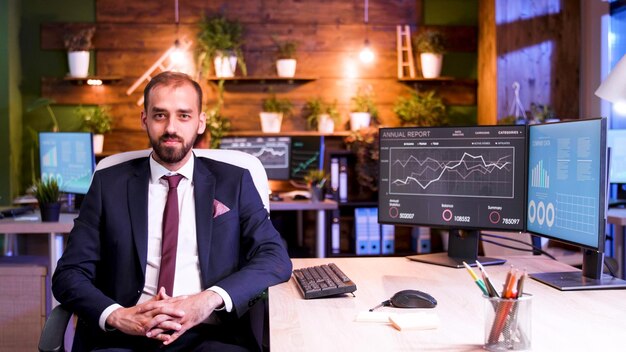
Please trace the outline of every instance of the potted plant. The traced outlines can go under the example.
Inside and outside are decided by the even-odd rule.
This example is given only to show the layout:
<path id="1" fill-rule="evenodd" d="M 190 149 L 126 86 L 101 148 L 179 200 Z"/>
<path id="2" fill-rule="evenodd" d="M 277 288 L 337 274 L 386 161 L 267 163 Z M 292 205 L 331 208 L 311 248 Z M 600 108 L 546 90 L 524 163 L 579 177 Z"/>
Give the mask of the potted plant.
<path id="1" fill-rule="evenodd" d="M 104 134 L 110 132 L 112 129 L 112 119 L 109 112 L 109 107 L 105 105 L 97 105 L 93 108 L 86 108 L 82 106 L 78 106 L 74 112 L 83 120 L 83 126 L 85 130 L 93 133 L 94 154 L 102 154 L 103 148 Z"/>
<path id="2" fill-rule="evenodd" d="M 315 125 L 320 133 L 333 133 L 335 124 L 339 122 L 340 116 L 337 106 L 337 102 L 336 100 L 332 103 L 328 103 L 319 98 L 315 98 L 306 102 L 304 109 L 308 124 L 312 129 Z"/>
<path id="3" fill-rule="evenodd" d="M 78 77 L 82 78 L 88 76 L 89 66 L 89 59 L 90 55 L 89 50 L 92 49 L 92 39 L 95 32 L 95 26 L 90 26 L 92 27 L 83 28 L 76 30 L 67 30 L 64 35 L 64 45 L 68 53 L 69 75 L 72 77 Z"/>
<path id="4" fill-rule="evenodd" d="M 296 70 L 296 63 L 297 65 L 296 57 L 297 43 L 293 41 L 279 41 L 275 38 L 272 38 L 278 50 L 277 57 L 276 65 L 277 69 L 277 73 L 279 77 L 294 77 Z"/>
<path id="5" fill-rule="evenodd" d="M 262 111 L 260 114 L 261 125 L 263 133 L 276 133 L 280 132 L 283 117 L 290 113 L 293 105 L 289 100 L 283 99 L 278 99 L 274 93 L 271 93 L 270 97 L 262 100 Z"/>
<path id="6" fill-rule="evenodd" d="M 403 126 L 414 126 L 418 127 L 437 126 L 446 124 L 446 107 L 440 97 L 436 95 L 435 91 L 419 92 L 413 91 L 409 97 L 399 97 L 393 108 L 394 113 L 398 116 Z"/>
<path id="7" fill-rule="evenodd" d="M 419 54 L 420 52 L 420 59 L 423 78 L 438 78 L 441 72 L 443 56 L 445 52 L 445 39 L 443 33 L 437 30 L 430 29 L 419 33 L 415 38 L 415 46 Z"/>
<path id="8" fill-rule="evenodd" d="M 378 115 L 378 111 L 373 100 L 373 93 L 371 88 L 365 89 L 359 87 L 356 94 L 351 99 L 350 125 L 352 132 L 369 126 L 372 119 L 376 119 Z"/>
<path id="9" fill-rule="evenodd" d="M 324 170 L 320 169 L 311 169 L 305 175 L 304 179 L 311 194 L 311 200 L 315 202 L 324 201 L 324 188 L 327 178 Z"/>
<path id="10" fill-rule="evenodd" d="M 44 222 L 54 222 L 58 221 L 60 215 L 59 188 L 56 178 L 50 177 L 42 180 L 38 180 L 35 184 L 34 195 L 37 200 L 38 201 L 41 215 L 41 220 Z"/>
<path id="11" fill-rule="evenodd" d="M 206 129 L 204 134 L 209 133 L 210 135 L 210 139 L 208 147 L 214 149 L 219 148 L 223 136 L 230 130 L 231 124 L 229 119 L 222 115 L 223 100 L 224 84 L 224 80 L 220 80 L 217 87 L 217 100 L 215 106 L 206 112 L 207 119 L 206 120 Z"/>
<path id="12" fill-rule="evenodd" d="M 197 58 L 202 71 L 207 72 L 209 67 L 213 66 L 217 77 L 234 77 L 237 64 L 238 63 L 243 75 L 247 75 L 247 71 L 242 51 L 243 37 L 243 27 L 237 20 L 232 21 L 220 16 L 209 18 L 203 17 L 199 24 L 199 31 L 197 34 Z"/>

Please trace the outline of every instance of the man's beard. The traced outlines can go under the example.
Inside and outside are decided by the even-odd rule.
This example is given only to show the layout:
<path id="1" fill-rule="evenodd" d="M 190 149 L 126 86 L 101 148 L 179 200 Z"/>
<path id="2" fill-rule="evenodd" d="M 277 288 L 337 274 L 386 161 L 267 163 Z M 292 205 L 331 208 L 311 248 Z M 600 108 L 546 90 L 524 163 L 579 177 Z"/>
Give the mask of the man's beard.
<path id="1" fill-rule="evenodd" d="M 185 143 L 184 139 L 174 134 L 168 134 L 166 133 L 156 140 L 149 136 L 150 142 L 153 149 L 161 161 L 170 164 L 178 163 L 186 156 L 192 147 L 192 143 Z M 181 148 L 171 147 L 165 147 L 162 143 L 169 139 L 175 139 L 183 143 Z"/>

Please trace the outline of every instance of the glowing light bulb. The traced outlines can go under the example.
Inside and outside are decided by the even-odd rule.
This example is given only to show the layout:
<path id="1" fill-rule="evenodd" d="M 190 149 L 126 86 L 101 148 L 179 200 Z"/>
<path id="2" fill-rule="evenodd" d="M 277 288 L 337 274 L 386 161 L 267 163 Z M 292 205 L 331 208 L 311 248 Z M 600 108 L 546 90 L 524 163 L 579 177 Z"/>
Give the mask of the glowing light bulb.
<path id="1" fill-rule="evenodd" d="M 360 60 L 364 63 L 372 63 L 375 57 L 374 53 L 371 49 L 370 45 L 369 44 L 369 40 L 366 39 L 364 45 L 363 49 L 360 51 L 359 56 Z"/>

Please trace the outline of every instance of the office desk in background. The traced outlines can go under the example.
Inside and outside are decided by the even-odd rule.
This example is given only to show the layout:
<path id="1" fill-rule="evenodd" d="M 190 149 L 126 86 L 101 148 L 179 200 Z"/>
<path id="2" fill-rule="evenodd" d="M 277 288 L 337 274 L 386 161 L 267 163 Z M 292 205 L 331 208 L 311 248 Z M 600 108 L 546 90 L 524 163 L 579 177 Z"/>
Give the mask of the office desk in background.
<path id="1" fill-rule="evenodd" d="M 15 235 L 21 234 L 44 235 L 48 236 L 49 273 L 53 273 L 56 267 L 57 262 L 63 253 L 64 245 L 63 234 L 68 234 L 73 227 L 74 221 L 78 214 L 61 214 L 59 222 L 41 222 L 39 212 L 35 211 L 34 213 L 28 213 L 16 218 L 10 218 L 0 219 L 0 233 L 9 235 L 4 238 L 5 243 L 4 252 L 9 251 L 16 246 L 15 242 Z M 32 218 L 36 218 L 39 220 L 16 220 L 25 217 Z M 13 253 L 4 253 L 8 255 Z"/>
<path id="2" fill-rule="evenodd" d="M 316 232 L 316 257 L 320 258 L 324 258 L 326 253 L 326 211 L 336 209 L 338 208 L 337 202 L 330 200 L 325 200 L 322 202 L 313 202 L 309 200 L 294 200 L 286 199 L 282 201 L 270 201 L 270 211 L 298 211 L 298 241 L 300 246 L 302 243 L 302 211 L 311 210 L 317 211 Z"/>
<path id="3" fill-rule="evenodd" d="M 270 341 L 271 352 L 297 351 L 482 351 L 484 331 L 484 303 L 480 291 L 465 269 L 456 269 L 414 262 L 406 258 L 374 258 L 293 259 L 294 268 L 334 262 L 357 284 L 356 297 L 348 296 L 310 300 L 303 299 L 293 279 L 269 289 Z M 561 292 L 530 279 L 525 284 L 525 292 L 533 294 L 532 319 L 532 351 L 624 351 L 623 335 L 626 330 L 626 290 Z M 438 307 L 426 311 L 435 312 L 442 323 L 437 330 L 415 330 L 399 331 L 387 324 L 354 322 L 357 313 L 373 307 L 402 289 L 419 289 L 437 298 Z M 508 261 L 505 265 L 486 267 L 496 288 L 500 289 L 511 264 L 520 269 L 527 268 L 529 272 L 560 271 L 572 271 L 571 267 L 543 256 L 507 257 Z M 384 307 L 377 310 L 404 313 L 415 311 Z"/>

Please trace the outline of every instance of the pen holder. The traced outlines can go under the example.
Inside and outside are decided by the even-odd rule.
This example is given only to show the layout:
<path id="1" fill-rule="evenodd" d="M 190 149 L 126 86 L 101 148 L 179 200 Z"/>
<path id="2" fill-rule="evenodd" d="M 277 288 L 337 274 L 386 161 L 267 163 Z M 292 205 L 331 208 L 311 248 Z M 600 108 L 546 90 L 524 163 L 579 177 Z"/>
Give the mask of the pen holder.
<path id="1" fill-rule="evenodd" d="M 509 299 L 493 297 L 485 297 L 485 305 L 484 309 L 485 319 L 485 349 L 491 351 L 527 350 L 531 350 L 531 311 L 532 295 L 526 294 L 517 299 Z"/>

